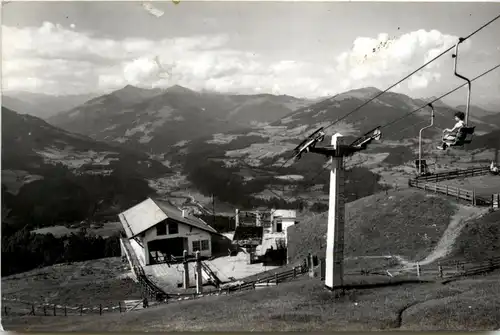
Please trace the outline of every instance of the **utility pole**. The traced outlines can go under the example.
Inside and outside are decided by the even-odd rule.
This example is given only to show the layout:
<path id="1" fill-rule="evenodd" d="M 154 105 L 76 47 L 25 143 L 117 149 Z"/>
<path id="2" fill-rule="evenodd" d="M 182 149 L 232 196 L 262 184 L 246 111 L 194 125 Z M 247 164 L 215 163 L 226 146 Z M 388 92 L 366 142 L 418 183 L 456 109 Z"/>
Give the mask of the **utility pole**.
<path id="1" fill-rule="evenodd" d="M 329 205 L 327 236 L 326 259 L 325 287 L 331 290 L 343 287 L 344 269 L 343 270 L 344 256 L 344 239 L 345 217 L 344 173 L 344 158 L 364 149 L 374 140 L 379 140 L 381 136 L 381 132 L 377 127 L 349 145 L 345 145 L 345 139 L 339 132 L 332 136 L 331 145 L 324 147 L 315 147 L 317 142 L 323 141 L 325 135 L 322 127 L 301 143 L 295 150 L 295 158 L 299 159 L 304 152 L 309 152 L 321 154 L 331 158 Z"/>

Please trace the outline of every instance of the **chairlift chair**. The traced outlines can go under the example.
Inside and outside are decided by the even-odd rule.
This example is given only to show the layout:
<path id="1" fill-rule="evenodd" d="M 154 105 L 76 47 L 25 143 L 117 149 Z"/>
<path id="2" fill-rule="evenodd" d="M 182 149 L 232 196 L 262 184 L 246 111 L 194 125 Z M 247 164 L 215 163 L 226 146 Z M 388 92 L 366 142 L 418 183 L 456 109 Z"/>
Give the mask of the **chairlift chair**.
<path id="1" fill-rule="evenodd" d="M 475 130 L 475 126 L 470 126 L 472 127 L 462 127 L 457 133 L 453 141 L 444 140 L 443 136 L 443 141 L 448 145 L 452 147 L 455 147 L 462 146 L 465 144 L 469 144 L 473 141 L 472 140 Z"/>
<path id="2" fill-rule="evenodd" d="M 424 176 L 429 175 L 431 174 L 426 160 L 421 160 L 417 159 L 416 161 L 415 159 L 415 166 L 417 170 L 417 172 L 420 176 Z"/>
<path id="3" fill-rule="evenodd" d="M 500 170 L 496 163 L 492 161 L 491 165 L 490 166 L 490 172 L 494 175 L 498 175 L 500 172 Z"/>
<path id="4" fill-rule="evenodd" d="M 468 123 L 470 106 L 471 92 L 471 80 L 457 73 L 458 52 L 458 48 L 460 44 L 466 39 L 460 37 L 458 42 L 455 47 L 455 52 L 452 56 L 454 59 L 454 75 L 467 82 L 468 91 L 467 94 L 467 100 L 465 116 L 465 126 L 460 129 L 457 133 L 455 137 L 452 141 L 444 140 L 444 136 L 442 141 L 451 147 L 457 147 L 462 146 L 466 144 L 471 144 L 475 129 L 475 126 L 469 126 Z"/>
<path id="5" fill-rule="evenodd" d="M 427 161 L 422 159 L 423 150 L 422 149 L 422 134 L 424 130 L 429 128 L 433 126 L 434 125 L 435 111 L 433 106 L 431 102 L 427 105 L 431 108 L 431 123 L 419 130 L 419 139 L 418 158 L 415 162 L 415 164 L 417 171 L 417 175 L 422 176 L 429 175 L 430 173 L 428 168 Z"/>

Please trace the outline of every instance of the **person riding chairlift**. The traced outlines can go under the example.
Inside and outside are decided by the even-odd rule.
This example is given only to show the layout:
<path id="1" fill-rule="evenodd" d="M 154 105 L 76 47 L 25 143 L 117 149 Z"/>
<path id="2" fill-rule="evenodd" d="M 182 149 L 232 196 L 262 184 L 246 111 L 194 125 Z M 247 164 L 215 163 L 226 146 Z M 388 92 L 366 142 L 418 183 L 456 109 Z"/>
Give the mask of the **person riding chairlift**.
<path id="1" fill-rule="evenodd" d="M 499 174 L 499 168 L 492 160 L 490 167 L 491 174 L 492 173 L 496 175 Z"/>
<path id="2" fill-rule="evenodd" d="M 456 113 L 455 114 L 455 119 L 457 122 L 451 130 L 447 128 L 443 130 L 443 142 L 441 146 L 438 146 L 438 149 L 442 150 L 446 150 L 449 145 L 448 143 L 451 142 L 455 141 L 457 135 L 461 128 L 465 127 L 466 125 L 464 119 L 465 121 L 465 114 L 462 112 L 458 112 Z"/>

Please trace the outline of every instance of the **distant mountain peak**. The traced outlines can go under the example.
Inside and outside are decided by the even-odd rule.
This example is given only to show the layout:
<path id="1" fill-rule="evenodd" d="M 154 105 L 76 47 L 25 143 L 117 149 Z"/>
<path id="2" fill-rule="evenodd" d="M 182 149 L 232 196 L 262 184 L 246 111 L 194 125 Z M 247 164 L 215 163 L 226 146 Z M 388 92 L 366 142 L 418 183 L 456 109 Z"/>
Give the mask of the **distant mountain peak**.
<path id="1" fill-rule="evenodd" d="M 366 87 L 364 88 L 359 88 L 350 90 L 336 95 L 334 100 L 338 100 L 338 99 L 342 100 L 346 98 L 368 99 L 383 91 L 379 89 L 374 87 Z"/>
<path id="2" fill-rule="evenodd" d="M 153 92 L 157 91 L 158 92 L 162 90 L 158 88 L 143 88 L 128 84 L 122 88 L 114 91 L 111 94 L 122 92 Z"/>
<path id="3" fill-rule="evenodd" d="M 366 88 L 362 88 L 354 90 L 355 91 L 361 91 L 373 93 L 379 93 L 383 91 L 375 87 L 364 87 Z"/>
<path id="4" fill-rule="evenodd" d="M 425 102 L 429 102 L 434 101 L 432 104 L 437 107 L 443 107 L 450 108 L 450 106 L 448 105 L 442 100 L 435 96 L 432 96 L 428 98 L 424 98 L 420 100 L 422 100 Z"/>
<path id="5" fill-rule="evenodd" d="M 170 87 L 165 90 L 170 93 L 191 94 L 196 93 L 198 93 L 194 91 L 185 87 L 178 85 L 174 85 Z"/>

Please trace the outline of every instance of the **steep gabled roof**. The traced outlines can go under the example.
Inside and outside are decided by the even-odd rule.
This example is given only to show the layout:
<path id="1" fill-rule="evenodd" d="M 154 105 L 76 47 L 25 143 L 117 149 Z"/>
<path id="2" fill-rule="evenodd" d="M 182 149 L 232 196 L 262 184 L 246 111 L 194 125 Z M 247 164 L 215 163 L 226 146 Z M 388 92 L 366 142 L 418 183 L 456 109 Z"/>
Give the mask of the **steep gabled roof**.
<path id="1" fill-rule="evenodd" d="M 176 221 L 207 231 L 211 233 L 218 233 L 213 227 L 209 226 L 206 222 L 201 219 L 191 215 L 186 214 L 184 218 L 182 215 L 182 211 L 176 207 L 166 202 L 157 200 L 153 200 L 160 209 L 170 218 Z"/>
<path id="2" fill-rule="evenodd" d="M 132 238 L 153 227 L 168 218 L 176 221 L 208 232 L 217 234 L 217 231 L 202 220 L 193 216 L 187 215 L 183 218 L 181 210 L 170 204 L 162 201 L 154 200 L 149 198 L 119 214 L 119 218 L 123 226 L 128 238 Z"/>

